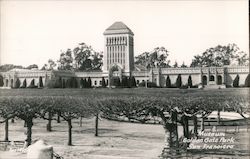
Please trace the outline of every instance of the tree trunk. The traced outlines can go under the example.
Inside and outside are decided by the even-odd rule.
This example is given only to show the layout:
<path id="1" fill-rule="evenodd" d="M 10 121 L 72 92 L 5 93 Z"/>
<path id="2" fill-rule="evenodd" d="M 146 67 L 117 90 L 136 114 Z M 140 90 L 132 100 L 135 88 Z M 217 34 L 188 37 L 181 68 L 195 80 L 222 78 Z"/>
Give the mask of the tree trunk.
<path id="1" fill-rule="evenodd" d="M 31 145 L 32 137 L 32 129 L 33 123 L 32 118 L 28 118 L 26 119 L 27 127 L 27 137 L 26 142 L 27 140 L 27 146 Z"/>
<path id="2" fill-rule="evenodd" d="M 81 128 L 82 126 L 82 117 L 80 117 L 80 121 L 79 124 Z"/>
<path id="3" fill-rule="evenodd" d="M 98 113 L 96 114 L 95 123 L 95 136 L 98 136 Z"/>
<path id="4" fill-rule="evenodd" d="M 193 118 L 194 130 L 194 134 L 196 138 L 198 135 L 198 127 L 197 122 L 197 118 L 194 114 Z"/>
<path id="5" fill-rule="evenodd" d="M 219 126 L 220 124 L 220 110 L 218 110 L 217 113 L 217 122 Z"/>
<path id="6" fill-rule="evenodd" d="M 179 143 L 178 130 L 177 117 L 177 113 L 175 110 L 173 113 L 172 111 L 172 116 L 173 130 L 173 137 L 174 145 L 175 147 L 179 147 Z"/>
<path id="7" fill-rule="evenodd" d="M 14 123 L 15 121 L 13 117 L 11 120 L 11 123 Z"/>
<path id="8" fill-rule="evenodd" d="M 171 137 L 171 135 L 169 130 L 165 128 L 165 141 L 164 148 L 166 149 L 170 149 Z"/>
<path id="9" fill-rule="evenodd" d="M 70 118 L 67 122 L 68 122 L 68 145 L 71 146 L 72 144 L 72 123 Z"/>
<path id="10" fill-rule="evenodd" d="M 57 114 L 57 123 L 60 123 L 60 117 L 61 113 L 59 111 Z"/>
<path id="11" fill-rule="evenodd" d="M 52 113 L 50 111 L 48 114 L 48 120 L 47 127 L 47 131 L 51 132 L 52 130 L 51 121 L 52 123 Z"/>
<path id="12" fill-rule="evenodd" d="M 25 119 L 24 123 L 24 127 L 27 127 L 27 123 Z"/>
<path id="13" fill-rule="evenodd" d="M 184 115 L 183 120 L 183 125 L 184 137 L 189 138 L 189 128 L 188 117 Z"/>
<path id="14" fill-rule="evenodd" d="M 5 140 L 3 141 L 9 141 L 8 137 L 9 125 L 8 118 L 5 122 Z"/>

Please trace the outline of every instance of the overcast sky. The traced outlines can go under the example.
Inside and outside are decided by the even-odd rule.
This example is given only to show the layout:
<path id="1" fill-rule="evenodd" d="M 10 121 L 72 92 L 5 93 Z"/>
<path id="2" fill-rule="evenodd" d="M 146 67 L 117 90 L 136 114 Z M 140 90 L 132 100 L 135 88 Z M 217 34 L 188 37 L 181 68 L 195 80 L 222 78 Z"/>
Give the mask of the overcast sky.
<path id="1" fill-rule="evenodd" d="M 104 30 L 116 21 L 123 21 L 134 33 L 134 44 L 135 56 L 146 51 L 151 51 L 153 48 L 163 46 L 169 51 L 169 58 L 172 64 L 176 61 L 180 64 L 184 62 L 189 65 L 194 55 L 200 54 L 208 48 L 213 47 L 219 44 L 226 45 L 229 43 L 236 43 L 242 51 L 249 53 L 249 44 L 248 1 L 246 0 L 222 0 L 206 1 L 202 0 L 190 1 L 104 1 L 74 1 L 66 0 L 62 1 L 56 0 L 52 1 L 32 0 L 20 0 L 16 1 L 12 0 L 0 0 L 1 12 L 1 37 L 0 58 L 1 64 L 13 64 L 27 66 L 31 64 L 38 64 L 40 68 L 50 58 L 54 60 L 59 60 L 60 51 L 69 48 L 74 48 L 79 43 L 84 42 L 91 46 L 97 51 L 104 51 L 104 39 L 103 34 Z"/>

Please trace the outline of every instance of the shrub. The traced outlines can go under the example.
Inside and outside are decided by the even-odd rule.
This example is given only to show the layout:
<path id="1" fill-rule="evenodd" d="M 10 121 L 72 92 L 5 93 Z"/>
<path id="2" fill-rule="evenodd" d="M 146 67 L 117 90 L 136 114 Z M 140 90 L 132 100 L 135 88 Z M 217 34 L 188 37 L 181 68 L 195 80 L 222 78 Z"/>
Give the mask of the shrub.
<path id="1" fill-rule="evenodd" d="M 149 82 L 147 82 L 147 87 L 150 88 L 156 88 L 157 87 L 156 83 L 152 82 L 147 81 Z M 139 82 L 139 87 L 145 87 L 145 81 L 140 83 Z"/>
<path id="2" fill-rule="evenodd" d="M 87 84 L 87 88 L 91 88 L 92 86 L 92 82 L 90 77 L 88 77 Z"/>
<path id="3" fill-rule="evenodd" d="M 66 80 L 66 82 L 65 87 L 68 88 L 72 88 L 72 78 L 70 78 Z"/>
<path id="4" fill-rule="evenodd" d="M 171 88 L 171 81 L 169 76 L 168 74 L 166 81 L 166 86 L 167 88 Z"/>
<path id="5" fill-rule="evenodd" d="M 21 84 L 20 80 L 18 79 L 20 78 L 17 78 L 14 84 L 14 88 L 19 88 Z"/>
<path id="6" fill-rule="evenodd" d="M 129 87 L 136 87 L 136 81 L 134 76 L 130 76 L 132 77 L 129 77 Z"/>
<path id="7" fill-rule="evenodd" d="M 233 87 L 239 87 L 239 75 L 237 75 L 234 80 L 233 83 Z"/>
<path id="8" fill-rule="evenodd" d="M 72 88 L 78 88 L 78 83 L 76 78 L 74 77 L 72 77 L 72 82 L 71 80 L 72 84 Z"/>
<path id="9" fill-rule="evenodd" d="M 249 73 L 245 81 L 245 87 L 250 87 L 250 75 Z"/>
<path id="10" fill-rule="evenodd" d="M 39 78 L 39 87 L 42 88 L 43 86 L 43 81 L 41 75 Z"/>
<path id="11" fill-rule="evenodd" d="M 3 80 L 3 76 L 1 74 L 0 77 L 0 86 L 1 88 L 4 84 Z"/>
<path id="12" fill-rule="evenodd" d="M 25 78 L 22 85 L 20 88 L 26 88 L 27 86 L 27 82 Z"/>
<path id="13" fill-rule="evenodd" d="M 120 78 L 118 77 L 112 77 L 111 80 L 111 86 L 116 86 L 117 87 L 121 86 Z"/>
<path id="14" fill-rule="evenodd" d="M 189 88 L 192 88 L 193 87 L 192 83 L 192 79 L 191 75 L 189 75 L 188 80 L 188 84 Z"/>
<path id="15" fill-rule="evenodd" d="M 35 86 L 35 79 L 32 79 L 30 85 L 29 84 L 28 88 L 37 88 L 37 86 Z"/>
<path id="16" fill-rule="evenodd" d="M 106 83 L 104 77 L 102 77 L 102 86 L 103 88 L 106 87 Z"/>
<path id="17" fill-rule="evenodd" d="M 62 88 L 62 81 L 60 76 L 60 78 L 56 77 L 57 78 L 53 78 L 48 81 L 46 85 L 48 89 L 49 88 Z"/>
<path id="18" fill-rule="evenodd" d="M 124 87 L 128 87 L 128 78 L 125 76 L 123 76 L 122 79 L 121 86 Z"/>
<path id="19" fill-rule="evenodd" d="M 177 88 L 181 88 L 182 84 L 182 79 L 180 74 L 179 74 L 176 80 L 176 86 Z"/>

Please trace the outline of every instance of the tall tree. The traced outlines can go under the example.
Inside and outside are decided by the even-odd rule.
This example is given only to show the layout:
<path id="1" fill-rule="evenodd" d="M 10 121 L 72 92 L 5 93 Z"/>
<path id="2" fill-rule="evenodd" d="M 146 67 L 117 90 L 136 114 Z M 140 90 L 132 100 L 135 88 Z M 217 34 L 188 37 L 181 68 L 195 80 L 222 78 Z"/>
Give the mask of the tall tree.
<path id="1" fill-rule="evenodd" d="M 239 78 L 240 78 L 238 74 L 237 75 L 234 80 L 233 83 L 233 87 L 239 87 Z"/>
<path id="2" fill-rule="evenodd" d="M 61 52 L 59 60 L 57 61 L 58 63 L 58 70 L 72 70 L 73 68 L 73 60 L 72 53 L 71 49 L 67 49 L 67 51 L 65 52 Z"/>
<path id="3" fill-rule="evenodd" d="M 179 67 L 177 62 L 176 60 L 173 66 L 174 68 L 178 68 Z"/>
<path id="4" fill-rule="evenodd" d="M 180 67 L 182 68 L 186 68 L 188 66 L 186 65 L 185 65 L 184 61 Z"/>
<path id="5" fill-rule="evenodd" d="M 177 77 L 176 82 L 176 87 L 179 88 L 182 86 L 182 79 L 180 73 Z"/>
<path id="6" fill-rule="evenodd" d="M 242 65 L 248 65 L 249 63 L 249 58 L 245 52 L 241 51 L 240 51 L 239 47 L 235 44 L 228 44 L 227 46 L 223 46 L 219 45 L 213 48 L 210 48 L 201 54 L 203 55 L 198 55 L 194 56 L 194 59 L 192 60 L 191 67 L 198 67 L 207 66 L 205 67 L 215 66 L 220 67 L 224 65 L 229 65 L 233 64 Z"/>
<path id="7" fill-rule="evenodd" d="M 43 64 L 45 65 L 40 69 L 43 70 L 54 70 L 55 66 L 56 68 L 56 63 L 51 59 L 49 59 L 47 64 Z"/>
<path id="8" fill-rule="evenodd" d="M 1 88 L 4 84 L 3 80 L 3 76 L 1 74 L 0 77 L 0 86 Z"/>
<path id="9" fill-rule="evenodd" d="M 169 76 L 168 74 L 166 81 L 166 86 L 167 88 L 171 88 L 171 81 Z"/>
<path id="10" fill-rule="evenodd" d="M 88 46 L 88 45 L 84 43 L 80 43 L 77 47 L 73 49 L 74 56 L 75 66 L 77 70 L 86 71 L 97 70 L 101 70 L 102 63 L 102 59 L 103 55 L 102 54 L 97 52 L 93 50 L 91 46 Z"/>
<path id="11" fill-rule="evenodd" d="M 102 87 L 105 88 L 107 86 L 105 80 L 103 76 L 102 78 Z"/>
<path id="12" fill-rule="evenodd" d="M 145 52 L 135 57 L 135 64 L 145 66 L 148 68 L 153 67 L 170 67 L 169 65 L 170 61 L 167 58 L 169 54 L 168 55 L 168 50 L 163 47 L 158 47 L 153 50 L 154 51 L 149 52 Z"/>
<path id="13" fill-rule="evenodd" d="M 191 75 L 189 75 L 188 80 L 188 85 L 191 89 L 192 85 L 192 79 Z"/>

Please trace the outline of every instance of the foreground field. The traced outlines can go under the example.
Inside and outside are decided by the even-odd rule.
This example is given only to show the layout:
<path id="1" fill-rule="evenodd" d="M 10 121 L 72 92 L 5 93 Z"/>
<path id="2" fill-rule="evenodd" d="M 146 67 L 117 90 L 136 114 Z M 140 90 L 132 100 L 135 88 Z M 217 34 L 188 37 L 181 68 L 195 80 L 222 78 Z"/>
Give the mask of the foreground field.
<path id="1" fill-rule="evenodd" d="M 148 125 L 142 124 L 126 123 L 111 121 L 103 119 L 100 122 L 99 136 L 97 137 L 94 136 L 94 119 L 88 119 L 83 121 L 83 125 L 84 126 L 80 127 L 78 121 L 74 121 L 73 128 L 73 146 L 67 146 L 67 124 L 63 122 L 59 124 L 53 121 L 53 132 L 46 132 L 46 121 L 38 119 L 39 120 L 35 120 L 33 130 L 33 140 L 38 139 L 43 139 L 49 144 L 53 146 L 55 151 L 66 159 L 127 159 L 125 158 L 134 159 L 145 159 L 158 158 L 162 151 L 164 143 L 164 131 L 162 125 Z M 10 123 L 10 132 L 9 136 L 10 140 L 25 140 L 26 137 L 24 133 L 25 129 L 21 120 L 19 120 L 14 123 Z M 10 157 L 10 154 L 7 154 L 0 151 L 0 159 L 6 159 L 6 157 Z M 3 137 L 4 124 L 1 124 L 0 136 Z M 25 154 L 18 154 L 19 159 L 25 158 Z"/>

